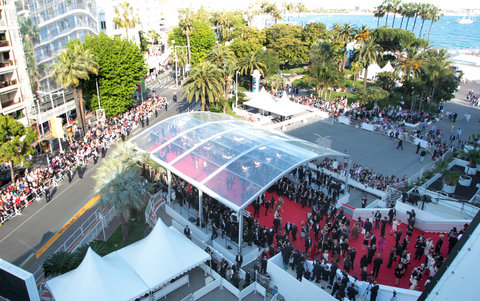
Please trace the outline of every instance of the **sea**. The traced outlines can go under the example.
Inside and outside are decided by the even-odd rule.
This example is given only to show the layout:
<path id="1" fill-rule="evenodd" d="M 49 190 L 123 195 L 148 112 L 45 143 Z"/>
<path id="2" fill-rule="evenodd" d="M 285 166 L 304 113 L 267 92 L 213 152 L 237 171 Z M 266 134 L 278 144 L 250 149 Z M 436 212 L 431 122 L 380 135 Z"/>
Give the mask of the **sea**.
<path id="1" fill-rule="evenodd" d="M 459 24 L 455 22 L 463 16 L 442 16 L 439 21 L 434 22 L 431 32 L 429 42 L 436 48 L 444 48 L 452 52 L 462 52 L 466 51 L 470 54 L 480 53 L 480 18 L 471 24 Z M 304 14 L 302 15 L 296 15 L 286 16 L 281 22 L 303 26 L 312 22 L 320 22 L 325 24 L 329 28 L 337 24 L 349 23 L 360 27 L 365 25 L 369 28 L 377 28 L 377 19 L 372 15 L 326 14 Z M 426 39 L 429 31 L 430 21 L 425 21 L 422 32 L 422 37 Z M 422 19 L 418 18 L 416 24 L 414 32 L 417 37 L 419 37 Z M 394 27 L 399 28 L 402 17 L 396 16 Z M 392 27 L 393 16 L 389 15 L 387 27 Z M 414 22 L 413 18 L 409 20 L 408 29 L 411 30 Z M 379 26 L 385 26 L 385 18 L 381 18 L 379 22 Z M 405 28 L 407 20 L 405 17 L 401 28 Z M 273 23 L 270 19 L 267 23 Z"/>

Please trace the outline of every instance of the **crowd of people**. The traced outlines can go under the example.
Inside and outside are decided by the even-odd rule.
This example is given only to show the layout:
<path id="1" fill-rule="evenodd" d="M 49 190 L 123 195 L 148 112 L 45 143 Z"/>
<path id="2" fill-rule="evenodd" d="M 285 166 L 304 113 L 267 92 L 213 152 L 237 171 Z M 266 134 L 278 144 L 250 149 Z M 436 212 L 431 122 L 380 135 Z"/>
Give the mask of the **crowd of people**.
<path id="1" fill-rule="evenodd" d="M 0 189 L 0 222 L 3 223 L 18 213 L 32 202 L 40 199 L 42 195 L 49 201 L 56 187 L 60 181 L 67 178 L 70 183 L 75 175 L 82 179 L 88 162 L 92 161 L 96 164 L 100 156 L 104 157 L 109 146 L 117 140 L 126 138 L 134 128 L 140 125 L 144 127 L 149 125 L 149 118 L 153 113 L 156 117 L 159 111 L 167 104 L 166 98 L 158 96 L 152 96 L 120 115 L 108 118 L 104 121 L 89 122 L 88 128 L 83 136 L 80 129 L 73 137 L 65 139 L 67 146 L 64 152 L 60 152 L 54 155 L 48 154 L 49 158 L 47 166 L 41 166 L 25 170 L 19 174 L 14 184 L 10 183 Z"/>
<path id="2" fill-rule="evenodd" d="M 454 146 L 455 141 L 441 140 L 445 137 L 443 131 L 436 126 L 436 121 L 443 119 L 443 106 L 439 104 L 437 114 L 422 112 L 417 112 L 405 109 L 401 105 L 395 106 L 389 105 L 386 109 L 375 106 L 371 109 L 362 107 L 356 102 L 348 104 L 348 98 L 344 96 L 340 97 L 335 97 L 331 102 L 311 95 L 310 97 L 304 96 L 295 97 L 293 101 L 328 113 L 337 121 L 339 117 L 348 118 L 350 124 L 356 126 L 366 123 L 373 126 L 374 130 L 385 135 L 415 143 L 415 138 L 426 141 L 431 145 L 431 151 L 435 153 L 431 158 L 437 159 L 442 155 L 450 148 Z M 412 127 L 407 126 L 406 123 L 418 126 Z"/>
<path id="3" fill-rule="evenodd" d="M 350 275 L 371 283 L 370 294 L 375 297 L 377 288 L 372 290 L 386 273 L 390 273 L 398 287 L 400 280 L 409 277 L 409 289 L 421 290 L 436 273 L 445 259 L 444 248 L 447 244 L 449 254 L 468 225 L 459 231 L 452 229 L 446 238 L 441 234 L 435 241 L 430 237 L 426 238 L 422 232 L 414 237 L 415 215 L 414 209 L 409 214 L 409 218 L 405 229 L 397 218 L 395 207 L 383 215 L 379 211 L 373 212 L 369 218 L 353 220 L 333 204 L 339 195 L 335 192 L 337 183 L 335 179 L 319 171 L 300 167 L 281 179 L 257 200 L 253 202 L 248 214 L 244 215 L 243 242 L 244 246 L 256 246 L 261 252 L 255 271 L 265 275 L 267 259 L 281 252 L 284 269 L 292 269 L 299 281 L 305 279 L 319 283 L 322 287 L 331 289 L 331 294 L 338 298 L 355 296 L 359 289 Z M 236 214 L 224 205 L 204 195 L 202 212 L 203 216 L 202 226 L 197 218 L 197 225 L 210 230 L 212 240 L 219 237 L 226 238 L 233 243 L 237 241 L 239 226 Z M 175 191 L 175 199 L 181 204 L 198 210 L 198 192 L 189 184 L 174 176 L 171 181 Z M 230 266 L 224 258 L 220 261 L 212 257 L 212 267 L 239 288 L 240 282 L 238 271 L 242 264 L 237 262 Z M 295 202 L 300 206 L 310 208 L 304 222 L 298 225 L 285 220 L 283 208 L 285 202 Z M 273 215 L 273 225 L 260 225 L 259 217 Z M 252 278 L 248 269 L 248 277 L 247 286 Z M 360 241 L 362 248 L 357 248 Z"/>
<path id="4" fill-rule="evenodd" d="M 361 183 L 367 187 L 379 190 L 384 191 L 390 186 L 398 186 L 409 180 L 405 177 L 401 178 L 391 175 L 392 176 L 386 176 L 376 172 L 372 169 L 365 168 L 360 165 L 356 163 L 353 163 L 349 170 L 349 175 L 351 179 Z M 315 165 L 319 168 L 323 168 L 332 172 L 345 176 L 348 172 L 348 168 L 340 162 L 335 159 L 326 158 L 321 161 L 315 161 Z"/>
<path id="5" fill-rule="evenodd" d="M 471 89 L 467 95 L 467 100 L 471 102 L 473 106 L 480 106 L 480 94 L 476 93 L 472 90 Z"/>

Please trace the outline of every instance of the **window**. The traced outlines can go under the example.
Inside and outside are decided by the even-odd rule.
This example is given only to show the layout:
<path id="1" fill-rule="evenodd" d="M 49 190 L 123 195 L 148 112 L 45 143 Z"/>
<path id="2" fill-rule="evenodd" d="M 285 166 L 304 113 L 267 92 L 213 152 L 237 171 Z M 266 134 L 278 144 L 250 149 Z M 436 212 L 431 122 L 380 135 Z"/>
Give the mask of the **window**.
<path id="1" fill-rule="evenodd" d="M 101 30 L 106 30 L 106 21 L 102 21 L 101 20 L 100 25 Z"/>

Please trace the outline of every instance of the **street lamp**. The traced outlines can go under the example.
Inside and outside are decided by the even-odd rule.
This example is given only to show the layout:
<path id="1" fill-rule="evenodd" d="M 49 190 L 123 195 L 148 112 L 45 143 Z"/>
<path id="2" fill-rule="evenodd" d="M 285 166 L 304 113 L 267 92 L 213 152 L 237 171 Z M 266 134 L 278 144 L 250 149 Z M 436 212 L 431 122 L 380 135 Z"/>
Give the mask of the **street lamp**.
<path id="1" fill-rule="evenodd" d="M 235 108 L 237 111 L 238 107 L 238 76 L 239 72 L 237 69 L 235 73 L 236 78 L 235 89 Z"/>
<path id="2" fill-rule="evenodd" d="M 96 78 L 96 83 L 97 97 L 98 101 L 99 109 L 101 109 L 100 100 L 99 90 L 98 83 L 98 78 Z"/>

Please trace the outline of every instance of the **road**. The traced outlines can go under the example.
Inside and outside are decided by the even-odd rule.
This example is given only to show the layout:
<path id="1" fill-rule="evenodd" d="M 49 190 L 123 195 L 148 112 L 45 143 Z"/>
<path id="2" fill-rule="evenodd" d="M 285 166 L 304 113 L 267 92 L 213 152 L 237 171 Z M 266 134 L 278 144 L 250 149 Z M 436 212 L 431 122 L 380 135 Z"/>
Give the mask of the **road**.
<path id="1" fill-rule="evenodd" d="M 43 197 L 38 201 L 34 201 L 31 205 L 24 209 L 21 215 L 15 217 L 4 224 L 0 229 L 0 257 L 14 264 L 19 265 L 50 238 L 59 228 L 88 202 L 91 198 L 95 196 L 94 191 L 95 180 L 94 177 L 96 170 L 100 164 L 94 165 L 91 162 L 82 180 L 77 177 L 69 184 L 68 181 L 63 181 L 56 190 L 52 191 L 52 200 L 47 203 Z M 196 104 L 189 104 L 182 101 L 175 103 L 171 101 L 174 93 L 178 94 L 178 99 L 181 99 L 180 91 L 174 87 L 171 81 L 162 86 L 157 84 L 147 89 L 147 93 L 153 93 L 154 88 L 157 95 L 161 95 L 166 97 L 170 100 L 167 113 L 162 110 L 157 117 L 150 120 L 150 127 L 162 120 L 178 113 L 196 109 Z M 97 208 L 97 203 L 78 219 L 64 235 L 66 236 L 85 220 L 85 218 Z M 140 128 L 137 132 L 132 133 L 132 136 L 144 130 Z"/>

